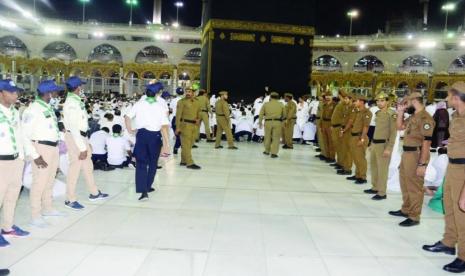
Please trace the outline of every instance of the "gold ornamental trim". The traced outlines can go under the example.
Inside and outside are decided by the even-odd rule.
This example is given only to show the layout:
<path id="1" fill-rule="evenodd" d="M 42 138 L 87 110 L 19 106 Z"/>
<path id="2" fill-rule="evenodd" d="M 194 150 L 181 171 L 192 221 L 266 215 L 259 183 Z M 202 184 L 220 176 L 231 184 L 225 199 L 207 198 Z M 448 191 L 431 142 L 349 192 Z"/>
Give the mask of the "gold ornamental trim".
<path id="1" fill-rule="evenodd" d="M 271 43 L 274 44 L 279 44 L 294 45 L 295 43 L 295 39 L 294 37 L 276 36 L 271 36 Z"/>
<path id="2" fill-rule="evenodd" d="M 316 33 L 314 27 L 309 26 L 296 25 L 284 24 L 272 23 L 249 21 L 232 20 L 218 19 L 210 19 L 206 25 L 203 31 L 203 36 L 213 29 L 224 29 L 246 31 L 248 31 L 274 33 L 295 35 L 312 36 Z"/>
<path id="3" fill-rule="evenodd" d="M 230 40 L 233 41 L 254 42 L 255 42 L 255 34 L 245 33 L 230 33 Z"/>

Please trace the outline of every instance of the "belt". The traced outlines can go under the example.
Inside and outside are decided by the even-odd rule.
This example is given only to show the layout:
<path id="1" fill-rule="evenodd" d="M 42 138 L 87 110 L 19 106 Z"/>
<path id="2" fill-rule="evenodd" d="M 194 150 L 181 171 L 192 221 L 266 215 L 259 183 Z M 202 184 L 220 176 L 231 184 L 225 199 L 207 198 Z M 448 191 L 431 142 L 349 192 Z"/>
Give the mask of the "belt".
<path id="1" fill-rule="evenodd" d="M 45 145 L 49 146 L 54 147 L 58 146 L 58 142 L 46 141 L 34 141 L 32 142 L 37 142 L 39 144 Z"/>
<path id="2" fill-rule="evenodd" d="M 352 136 L 359 136 L 363 133 L 360 132 L 358 133 L 351 133 Z"/>
<path id="3" fill-rule="evenodd" d="M 208 110 L 200 110 L 203 112 L 208 112 Z"/>
<path id="4" fill-rule="evenodd" d="M 332 125 L 332 127 L 337 128 L 337 127 L 341 127 L 341 124 L 334 124 L 336 125 Z"/>
<path id="5" fill-rule="evenodd" d="M 410 152 L 416 151 L 420 149 L 421 149 L 421 147 L 405 146 L 403 146 L 403 151 Z"/>
<path id="6" fill-rule="evenodd" d="M 215 116 L 226 116 L 223 114 L 218 114 Z"/>
<path id="7" fill-rule="evenodd" d="M 290 118 L 290 120 L 293 120 L 298 118 L 296 117 L 292 117 L 294 118 Z"/>
<path id="8" fill-rule="evenodd" d="M 316 117 L 316 119 L 321 119 L 321 117 Z"/>
<path id="9" fill-rule="evenodd" d="M 378 139 L 374 139 L 371 141 L 375 144 L 379 144 L 386 143 L 387 140 L 383 139 L 379 140 Z"/>
<path id="10" fill-rule="evenodd" d="M 182 119 L 181 118 L 181 122 L 185 122 L 193 124 L 194 124 L 198 123 L 194 120 Z"/>
<path id="11" fill-rule="evenodd" d="M 452 164 L 465 164 L 465 158 L 449 158 L 449 162 Z"/>
<path id="12" fill-rule="evenodd" d="M 0 160 L 3 161 L 12 161 L 17 159 L 19 155 L 17 152 L 16 154 L 10 155 L 0 155 Z"/>
<path id="13" fill-rule="evenodd" d="M 265 121 L 282 121 L 282 119 L 265 119 Z"/>
<path id="14" fill-rule="evenodd" d="M 331 121 L 331 119 L 327 119 L 323 118 L 323 121 Z"/>

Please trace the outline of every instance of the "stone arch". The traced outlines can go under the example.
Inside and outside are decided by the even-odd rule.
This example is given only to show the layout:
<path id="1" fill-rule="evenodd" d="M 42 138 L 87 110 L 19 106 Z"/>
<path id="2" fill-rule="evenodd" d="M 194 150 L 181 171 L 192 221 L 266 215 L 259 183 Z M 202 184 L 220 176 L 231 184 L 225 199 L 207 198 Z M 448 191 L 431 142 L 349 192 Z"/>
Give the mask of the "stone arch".
<path id="1" fill-rule="evenodd" d="M 156 46 L 151 45 L 153 46 L 148 46 L 139 51 L 137 55 L 136 54 L 135 62 L 138 63 L 163 63 L 167 62 L 168 58 L 168 56 L 164 50 Z"/>
<path id="2" fill-rule="evenodd" d="M 342 65 L 340 61 L 335 57 L 331 55 L 323 55 L 316 58 L 313 62 L 313 70 L 318 71 L 342 71 Z"/>
<path id="3" fill-rule="evenodd" d="M 164 72 L 160 74 L 159 79 L 171 79 L 171 74 L 168 72 Z"/>
<path id="4" fill-rule="evenodd" d="M 401 72 L 408 73 L 423 73 L 421 72 L 432 73 L 433 71 L 433 65 L 430 59 L 422 55 L 412 55 L 404 59 L 399 67 L 399 71 Z"/>
<path id="5" fill-rule="evenodd" d="M 190 75 L 186 72 L 184 72 L 180 74 L 178 78 L 181 81 L 186 81 L 191 80 L 191 79 Z"/>
<path id="6" fill-rule="evenodd" d="M 353 70 L 357 72 L 375 72 L 380 73 L 384 71 L 384 63 L 377 57 L 373 55 L 366 55 L 357 60 L 353 67 Z"/>
<path id="7" fill-rule="evenodd" d="M 143 73 L 142 76 L 143 79 L 156 79 L 156 74 L 154 72 L 150 71 L 147 71 Z"/>
<path id="8" fill-rule="evenodd" d="M 74 49 L 71 45 L 65 42 L 61 41 L 54 41 L 45 46 L 43 50 L 42 49 L 42 54 L 43 58 L 47 60 L 47 59 L 56 58 L 60 60 L 64 60 L 69 61 L 75 60 L 77 57 L 76 51 Z"/>
<path id="9" fill-rule="evenodd" d="M 199 63 L 201 59 L 201 48 L 194 48 L 189 50 L 184 54 L 183 60 L 196 63 Z"/>
<path id="10" fill-rule="evenodd" d="M 92 62 L 102 62 L 106 63 L 111 62 L 117 62 L 121 63 L 122 61 L 122 56 L 120 51 L 114 46 L 110 44 L 101 44 L 93 49 L 89 55 L 88 60 Z"/>
<path id="11" fill-rule="evenodd" d="M 452 74 L 463 73 L 465 72 L 465 55 L 461 55 L 453 60 L 449 66 L 448 71 L 448 73 Z"/>
<path id="12" fill-rule="evenodd" d="M 449 84 L 444 81 L 440 81 L 435 85 L 434 90 L 434 99 L 443 100 L 446 98 L 447 98 L 448 91 L 447 89 L 448 85 Z"/>
<path id="13" fill-rule="evenodd" d="M 29 57 L 29 50 L 24 42 L 15 36 L 11 35 L 7 35 L 0 38 L 0 54 L 2 54 L 8 56 L 18 56 Z"/>

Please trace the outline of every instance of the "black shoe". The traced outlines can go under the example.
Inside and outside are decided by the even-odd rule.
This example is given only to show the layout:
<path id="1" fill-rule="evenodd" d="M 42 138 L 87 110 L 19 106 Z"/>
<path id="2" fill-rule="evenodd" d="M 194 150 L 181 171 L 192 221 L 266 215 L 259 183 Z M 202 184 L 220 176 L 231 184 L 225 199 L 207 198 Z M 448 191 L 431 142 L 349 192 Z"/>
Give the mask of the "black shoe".
<path id="1" fill-rule="evenodd" d="M 335 163 L 330 163 L 332 164 L 328 164 L 333 167 L 339 166 L 339 164 Z"/>
<path id="2" fill-rule="evenodd" d="M 340 169 L 342 170 L 338 170 L 337 173 L 339 175 L 350 175 L 353 173 L 351 171 L 347 171 Z"/>
<path id="3" fill-rule="evenodd" d="M 263 152 L 264 155 L 269 155 L 271 154 L 267 152 Z"/>
<path id="4" fill-rule="evenodd" d="M 0 269 L 0 276 L 5 276 L 10 274 L 10 271 L 7 269 Z"/>
<path id="5" fill-rule="evenodd" d="M 450 255 L 455 255 L 456 253 L 456 251 L 455 247 L 448 247 L 444 245 L 441 241 L 440 241 L 432 245 L 424 245 L 423 248 L 422 246 L 423 250 L 435 253 L 444 253 Z"/>
<path id="6" fill-rule="evenodd" d="M 323 154 L 319 154 L 314 157 L 319 158 L 320 158 L 320 159 L 325 156 L 321 155 Z"/>
<path id="7" fill-rule="evenodd" d="M 183 162 L 182 163 L 181 161 L 180 166 L 186 166 L 187 164 Z"/>
<path id="8" fill-rule="evenodd" d="M 178 153 L 178 149 L 174 149 L 173 152 L 173 154 L 177 155 Z"/>
<path id="9" fill-rule="evenodd" d="M 194 144 L 192 147 L 193 148 L 198 148 L 198 146 Z"/>
<path id="10" fill-rule="evenodd" d="M 275 154 L 271 154 L 271 158 L 278 158 L 278 155 Z"/>
<path id="11" fill-rule="evenodd" d="M 339 165 L 337 165 L 333 167 L 334 169 L 339 170 L 343 169 L 343 167 Z"/>
<path id="12" fill-rule="evenodd" d="M 364 190 L 364 193 L 369 194 L 377 194 L 377 191 L 376 191 L 372 189 L 371 189 Z"/>
<path id="13" fill-rule="evenodd" d="M 201 167 L 195 164 L 187 166 L 188 169 L 199 170 L 201 169 Z"/>
<path id="14" fill-rule="evenodd" d="M 235 146 L 231 147 L 228 147 L 228 149 L 233 150 L 237 150 L 239 149 Z"/>
<path id="15" fill-rule="evenodd" d="M 284 146 L 281 148 L 285 149 L 289 149 L 290 148 L 286 145 L 282 145 Z"/>
<path id="16" fill-rule="evenodd" d="M 224 147 L 220 145 L 220 146 L 215 147 L 215 149 L 222 149 Z"/>
<path id="17" fill-rule="evenodd" d="M 147 193 L 142 193 L 142 194 L 139 198 L 138 200 L 141 201 L 147 201 L 149 198 Z"/>
<path id="18" fill-rule="evenodd" d="M 407 218 L 408 216 L 409 215 L 405 214 L 400 210 L 396 211 L 390 211 L 389 214 L 390 215 L 392 216 L 403 217 Z"/>
<path id="19" fill-rule="evenodd" d="M 458 258 L 456 258 L 453 262 L 443 267 L 444 270 L 449 272 L 456 273 L 461 273 L 465 272 L 465 261 L 463 261 Z"/>
<path id="20" fill-rule="evenodd" d="M 148 192 L 149 193 L 151 193 L 155 191 L 155 189 L 154 188 L 150 188 Z"/>
<path id="21" fill-rule="evenodd" d="M 387 199 L 387 198 L 386 194 L 385 196 L 376 195 L 374 196 L 370 199 L 377 201 L 383 200 Z"/>
<path id="22" fill-rule="evenodd" d="M 399 226 L 405 227 L 409 227 L 419 225 L 420 223 L 419 221 L 415 221 L 409 218 L 408 218 L 405 220 L 400 223 L 399 222 Z"/>
<path id="23" fill-rule="evenodd" d="M 324 161 L 327 163 L 333 163 L 336 161 L 334 159 L 330 159 L 328 158 Z"/>
<path id="24" fill-rule="evenodd" d="M 199 143 L 200 141 L 200 139 L 195 140 L 196 143 Z"/>
<path id="25" fill-rule="evenodd" d="M 355 184 L 366 184 L 367 182 L 367 180 L 359 178 L 359 180 L 358 178 L 355 182 Z"/>
<path id="26" fill-rule="evenodd" d="M 157 169 L 162 169 L 164 167 L 160 166 L 157 166 Z"/>
<path id="27" fill-rule="evenodd" d="M 318 148 L 314 150 L 317 152 L 321 152 L 321 150 L 322 149 Z"/>
<path id="28" fill-rule="evenodd" d="M 209 143 L 213 143 L 217 141 L 211 139 L 207 139 L 206 142 Z"/>
<path id="29" fill-rule="evenodd" d="M 357 180 L 357 177 L 355 176 L 349 176 L 351 177 L 346 177 L 347 180 L 352 180 L 353 181 Z"/>

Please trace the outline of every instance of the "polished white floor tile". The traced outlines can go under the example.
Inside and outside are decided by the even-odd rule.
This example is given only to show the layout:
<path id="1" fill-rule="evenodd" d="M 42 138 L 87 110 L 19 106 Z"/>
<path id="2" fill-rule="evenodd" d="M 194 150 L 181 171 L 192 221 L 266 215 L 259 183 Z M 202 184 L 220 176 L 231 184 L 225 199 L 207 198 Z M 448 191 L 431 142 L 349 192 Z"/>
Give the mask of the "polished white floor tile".
<path id="1" fill-rule="evenodd" d="M 138 276 L 202 276 L 204 271 L 208 255 L 207 253 L 203 252 L 176 251 L 162 250 L 154 250 L 149 254 L 136 274 Z"/>

